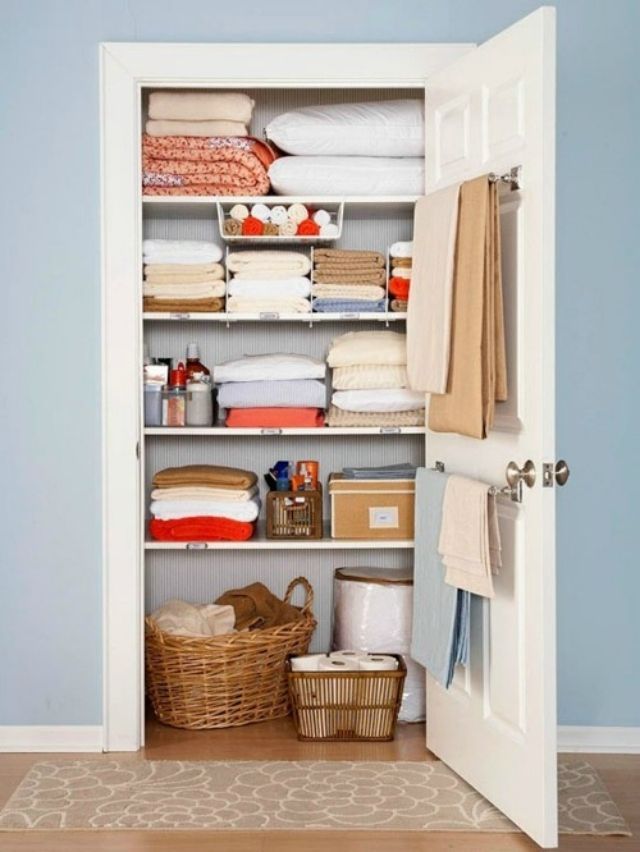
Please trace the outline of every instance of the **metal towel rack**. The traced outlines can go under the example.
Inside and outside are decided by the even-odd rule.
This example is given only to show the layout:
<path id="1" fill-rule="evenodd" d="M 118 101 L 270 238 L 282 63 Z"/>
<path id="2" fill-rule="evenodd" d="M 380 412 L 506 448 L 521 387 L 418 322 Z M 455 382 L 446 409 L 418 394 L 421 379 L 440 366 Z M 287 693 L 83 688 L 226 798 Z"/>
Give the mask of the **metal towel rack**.
<path id="1" fill-rule="evenodd" d="M 523 486 L 526 485 L 530 488 L 535 484 L 536 476 L 536 470 L 533 461 L 527 460 L 521 469 L 513 460 L 508 464 L 505 472 L 505 476 L 508 484 L 502 487 L 493 485 L 488 487 L 488 493 L 493 496 L 504 496 L 509 497 L 512 502 L 522 503 L 523 499 Z M 445 464 L 440 461 L 436 461 L 433 469 L 441 473 L 445 473 Z"/>
<path id="2" fill-rule="evenodd" d="M 521 172 L 522 168 L 520 165 L 513 167 L 507 172 L 502 174 L 490 173 L 488 177 L 490 182 L 508 185 L 510 191 L 516 191 L 521 189 Z"/>

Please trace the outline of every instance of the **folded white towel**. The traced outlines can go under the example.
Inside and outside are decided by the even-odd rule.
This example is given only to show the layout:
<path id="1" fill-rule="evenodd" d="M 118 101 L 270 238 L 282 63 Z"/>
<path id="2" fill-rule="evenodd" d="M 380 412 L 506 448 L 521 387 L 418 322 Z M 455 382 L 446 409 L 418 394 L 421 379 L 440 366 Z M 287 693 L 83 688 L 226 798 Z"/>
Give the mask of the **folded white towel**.
<path id="1" fill-rule="evenodd" d="M 231 313 L 246 313 L 251 314 L 274 313 L 280 314 L 307 313 L 311 311 L 311 303 L 308 299 L 300 298 L 273 298 L 255 299 L 232 296 L 227 300 L 227 311 Z"/>
<path id="2" fill-rule="evenodd" d="M 389 253 L 391 257 L 404 258 L 411 258 L 413 254 L 413 241 L 397 241 L 390 246 Z"/>
<path id="3" fill-rule="evenodd" d="M 187 240 L 145 239 L 143 243 L 143 259 L 145 263 L 199 263 L 218 262 L 222 259 L 223 253 L 222 248 L 214 242 L 205 241 Z"/>
<path id="4" fill-rule="evenodd" d="M 305 275 L 310 271 L 311 265 L 309 256 L 303 252 L 262 250 L 258 251 L 243 251 L 231 252 L 227 258 L 227 267 L 230 272 L 241 274 L 248 272 L 252 273 L 252 277 L 262 277 L 262 273 L 270 271 L 276 272 L 285 271 L 290 275 Z"/>
<path id="5" fill-rule="evenodd" d="M 394 277 L 398 277 L 407 279 L 411 279 L 412 275 L 412 271 L 411 268 L 401 267 L 392 267 L 391 274 Z"/>
<path id="6" fill-rule="evenodd" d="M 250 489 L 242 490 L 225 489 L 202 486 L 159 488 L 151 491 L 151 501 L 177 501 L 182 500 L 236 502 L 246 502 L 259 493 L 257 485 Z"/>
<path id="7" fill-rule="evenodd" d="M 323 379 L 326 374 L 326 366 L 324 361 L 304 355 L 289 353 L 273 353 L 269 354 L 248 356 L 228 361 L 214 367 L 214 378 L 216 383 L 235 382 L 315 379 Z"/>
<path id="8" fill-rule="evenodd" d="M 343 410 L 358 412 L 394 412 L 419 410 L 425 407 L 425 395 L 407 389 L 390 388 L 386 389 L 370 389 L 335 391 L 332 397 L 332 404 Z"/>
<path id="9" fill-rule="evenodd" d="M 445 582 L 449 585 L 489 598 L 494 597 L 492 574 L 497 574 L 501 564 L 501 543 L 494 495 L 489 494 L 489 486 L 485 483 L 460 476 L 452 475 L 448 479 L 443 502 L 443 513 L 438 548 L 446 569 Z"/>
<path id="10" fill-rule="evenodd" d="M 229 296 L 235 296 L 244 298 L 271 299 L 275 298 L 308 297 L 311 291 L 311 283 L 309 279 L 304 277 L 295 277 L 276 280 L 262 279 L 232 279 L 228 287 Z"/>
<path id="11" fill-rule="evenodd" d="M 330 367 L 339 367 L 363 364 L 372 365 L 378 364 L 397 365 L 403 365 L 407 364 L 406 347 L 406 336 L 392 331 L 364 331 L 360 332 L 348 332 L 333 340 L 327 358 L 327 362 Z"/>
<path id="12" fill-rule="evenodd" d="M 260 509 L 260 500 L 255 497 L 247 501 L 242 502 L 222 501 L 196 500 L 153 501 L 150 506 L 150 512 L 156 519 L 169 520 L 201 516 L 220 517 L 245 522 L 252 522 L 258 517 Z"/>

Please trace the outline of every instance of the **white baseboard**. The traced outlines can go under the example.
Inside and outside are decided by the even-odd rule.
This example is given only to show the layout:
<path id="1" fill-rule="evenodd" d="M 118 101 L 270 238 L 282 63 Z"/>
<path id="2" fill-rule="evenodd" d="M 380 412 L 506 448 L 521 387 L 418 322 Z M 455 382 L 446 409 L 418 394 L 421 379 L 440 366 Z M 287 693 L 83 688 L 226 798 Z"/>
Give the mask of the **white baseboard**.
<path id="1" fill-rule="evenodd" d="M 558 726 L 558 751 L 562 753 L 570 752 L 640 754 L 640 727 L 571 726 Z"/>
<path id="2" fill-rule="evenodd" d="M 103 731 L 102 726 L 0 726 L 0 752 L 12 752 L 16 753 L 33 752 L 101 752 L 103 743 Z"/>

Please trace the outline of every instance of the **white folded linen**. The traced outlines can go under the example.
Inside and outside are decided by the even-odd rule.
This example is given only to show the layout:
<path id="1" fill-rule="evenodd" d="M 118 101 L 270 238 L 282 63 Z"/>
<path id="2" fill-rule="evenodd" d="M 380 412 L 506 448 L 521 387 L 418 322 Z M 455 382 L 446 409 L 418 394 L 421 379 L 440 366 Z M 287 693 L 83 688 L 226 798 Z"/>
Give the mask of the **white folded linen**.
<path id="1" fill-rule="evenodd" d="M 286 314 L 301 313 L 306 313 L 311 311 L 311 303 L 308 299 L 300 298 L 278 298 L 271 299 L 267 298 L 261 299 L 232 296 L 227 301 L 227 312 L 234 313 L 247 313 L 251 314 L 270 313 Z"/>
<path id="2" fill-rule="evenodd" d="M 224 295 L 226 286 L 224 281 L 215 281 L 215 282 L 195 284 L 171 284 L 143 282 L 143 295 L 153 297 L 171 299 L 220 297 Z"/>
<path id="3" fill-rule="evenodd" d="M 156 519 L 167 520 L 204 516 L 219 517 L 245 522 L 252 522 L 259 516 L 260 504 L 259 498 L 254 497 L 244 502 L 197 500 L 153 501 L 150 506 L 150 512 Z"/>
<path id="4" fill-rule="evenodd" d="M 408 279 L 411 279 L 412 275 L 412 269 L 404 267 L 393 267 L 391 270 L 392 277 L 396 277 Z"/>
<path id="5" fill-rule="evenodd" d="M 392 258 L 411 258 L 413 254 L 413 241 L 397 241 L 392 244 L 389 250 L 389 253 Z"/>
<path id="6" fill-rule="evenodd" d="M 175 91 L 152 91 L 149 96 L 148 113 L 150 119 L 188 121 L 230 120 L 250 124 L 255 101 L 242 92 L 213 92 L 201 91 L 193 92 L 177 90 Z"/>
<path id="7" fill-rule="evenodd" d="M 206 604 L 199 605 L 176 599 L 171 599 L 157 609 L 149 616 L 163 632 L 174 635 L 193 636 L 217 636 L 232 632 L 235 625 L 235 611 L 232 605 Z"/>
<path id="8" fill-rule="evenodd" d="M 261 250 L 248 250 L 244 251 L 231 252 L 227 258 L 227 266 L 230 272 L 239 273 L 251 272 L 253 277 L 263 277 L 262 272 L 275 271 L 285 271 L 290 275 L 305 275 L 311 270 L 311 264 L 309 256 L 301 252 L 289 251 Z"/>
<path id="9" fill-rule="evenodd" d="M 236 503 L 248 501 L 259 493 L 257 484 L 250 489 L 242 490 L 215 488 L 204 486 L 199 486 L 160 488 L 151 491 L 151 501 L 174 501 L 178 500 L 213 501 L 232 502 Z"/>
<path id="10" fill-rule="evenodd" d="M 238 382 L 230 382 L 222 384 L 218 391 L 218 403 L 220 407 L 225 409 L 234 408 L 290 407 L 294 405 L 300 408 L 326 408 L 327 392 L 325 384 L 318 380 L 308 380 L 301 380 Z"/>
<path id="11" fill-rule="evenodd" d="M 282 279 L 232 279 L 229 284 L 228 291 L 229 295 L 245 298 L 276 298 L 309 297 L 311 290 L 311 280 L 302 276 Z"/>
<path id="12" fill-rule="evenodd" d="M 406 389 L 391 388 L 387 389 L 347 390 L 333 392 L 331 403 L 342 410 L 357 412 L 394 412 L 419 410 L 425 407 L 425 394 Z"/>
<path id="13" fill-rule="evenodd" d="M 223 136 L 244 137 L 248 135 L 247 125 L 241 122 L 227 120 L 193 121 L 157 120 L 151 119 L 146 122 L 145 130 L 148 135 L 157 137 L 168 136 L 184 136 L 207 137 Z"/>
<path id="14" fill-rule="evenodd" d="M 242 382 L 307 379 L 324 379 L 326 372 L 326 365 L 323 361 L 304 355 L 288 353 L 274 353 L 261 355 L 248 356 L 228 361 L 214 367 L 213 374 L 216 384 L 228 382 Z"/>
<path id="15" fill-rule="evenodd" d="M 348 367 L 336 367 L 332 373 L 332 385 L 335 390 L 353 390 L 403 388 L 408 388 L 408 375 L 406 367 L 401 365 L 355 365 Z"/>
<path id="16" fill-rule="evenodd" d="M 188 240 L 146 239 L 143 242 L 143 257 L 144 263 L 179 263 L 201 263 L 218 262 L 222 259 L 223 251 L 219 245 L 211 241 Z"/>
<path id="17" fill-rule="evenodd" d="M 363 331 L 361 332 L 349 332 L 333 340 L 327 358 L 327 362 L 330 367 L 337 367 L 359 365 L 403 365 L 407 364 L 406 345 L 406 335 L 388 331 Z"/>
<path id="18" fill-rule="evenodd" d="M 351 301 L 357 300 L 370 301 L 378 301 L 385 298 L 386 293 L 384 288 L 376 285 L 358 285 L 338 284 L 315 284 L 311 291 L 312 295 L 316 298 L 335 299 L 347 299 Z"/>

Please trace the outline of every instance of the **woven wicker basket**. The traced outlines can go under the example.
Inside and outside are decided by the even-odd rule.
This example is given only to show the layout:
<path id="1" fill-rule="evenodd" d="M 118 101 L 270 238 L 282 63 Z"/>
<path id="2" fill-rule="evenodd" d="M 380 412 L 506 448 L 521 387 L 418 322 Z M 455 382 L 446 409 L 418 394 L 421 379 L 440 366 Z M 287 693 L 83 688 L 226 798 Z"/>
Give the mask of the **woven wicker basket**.
<path id="1" fill-rule="evenodd" d="M 285 664 L 288 654 L 306 654 L 316 623 L 312 613 L 313 590 L 306 578 L 300 577 L 288 584 L 285 600 L 289 603 L 297 585 L 305 590 L 305 601 L 300 610 L 303 616 L 297 621 L 271 628 L 239 632 L 217 637 L 205 638 L 180 636 L 163 633 L 150 619 L 146 619 L 145 644 L 146 686 L 155 714 L 161 722 L 175 727 L 191 729 L 208 729 L 238 726 L 288 715 L 290 709 Z"/>

